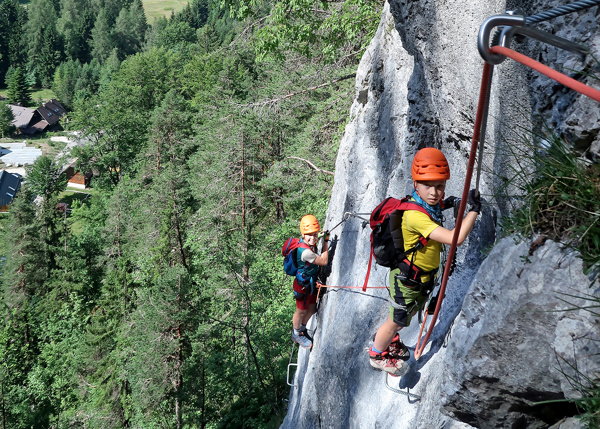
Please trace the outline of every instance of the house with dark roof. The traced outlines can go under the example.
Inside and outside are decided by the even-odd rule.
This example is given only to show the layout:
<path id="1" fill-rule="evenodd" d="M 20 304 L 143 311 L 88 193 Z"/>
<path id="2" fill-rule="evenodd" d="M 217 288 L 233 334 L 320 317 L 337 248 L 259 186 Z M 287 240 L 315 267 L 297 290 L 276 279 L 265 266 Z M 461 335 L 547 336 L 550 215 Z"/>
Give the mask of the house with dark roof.
<path id="1" fill-rule="evenodd" d="M 60 118 L 66 115 L 66 111 L 62 105 L 55 98 L 35 109 L 9 104 L 13 113 L 14 119 L 12 123 L 20 133 L 31 135 L 40 132 L 54 129 L 60 126 L 58 122 Z"/>
<path id="2" fill-rule="evenodd" d="M 28 129 L 33 118 L 35 113 L 35 109 L 9 104 L 8 105 L 12 111 L 14 119 L 13 119 L 12 123 L 21 133 L 25 133 L 24 130 Z"/>
<path id="3" fill-rule="evenodd" d="M 8 212 L 8 207 L 19 190 L 20 188 L 22 176 L 16 173 L 12 173 L 2 170 L 0 173 L 0 212 Z"/>

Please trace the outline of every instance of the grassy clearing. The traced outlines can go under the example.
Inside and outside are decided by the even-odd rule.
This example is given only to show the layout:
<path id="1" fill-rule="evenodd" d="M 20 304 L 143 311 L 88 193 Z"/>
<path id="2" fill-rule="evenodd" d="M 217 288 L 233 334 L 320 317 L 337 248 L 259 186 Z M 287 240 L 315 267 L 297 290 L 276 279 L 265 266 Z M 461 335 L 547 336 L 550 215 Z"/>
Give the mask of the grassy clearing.
<path id="1" fill-rule="evenodd" d="M 40 104 L 56 97 L 55 93 L 50 89 L 38 89 L 36 90 L 32 90 L 31 95 L 32 105 L 28 107 L 39 107 Z M 0 90 L 0 96 L 7 98 L 8 89 L 3 87 Z"/>
<path id="2" fill-rule="evenodd" d="M 163 17 L 167 17 L 167 18 L 171 16 L 172 11 L 177 12 L 181 11 L 189 2 L 186 0 L 143 0 L 143 4 L 147 19 L 148 23 L 153 23 L 156 18 Z"/>
<path id="3" fill-rule="evenodd" d="M 83 190 L 66 188 L 66 190 L 62 192 L 59 196 L 60 201 L 66 203 L 71 207 L 75 201 L 79 201 L 79 202 L 83 203 L 93 195 L 94 191 L 91 189 L 87 189 Z"/>
<path id="4" fill-rule="evenodd" d="M 165 17 L 169 17 L 173 11 L 178 12 L 182 10 L 189 2 L 186 0 L 143 0 L 143 4 L 147 19 L 149 24 L 152 24 L 156 18 L 164 16 Z M 19 0 L 20 4 L 26 7 L 30 4 L 30 0 Z"/>
<path id="5" fill-rule="evenodd" d="M 69 208 L 72 208 L 74 204 L 78 205 L 89 204 L 91 197 L 97 193 L 94 189 L 86 189 L 84 190 L 67 188 L 66 190 L 62 192 L 59 196 L 59 200 L 62 202 L 67 203 Z M 85 228 L 86 220 L 80 219 L 71 223 L 71 232 L 76 235 L 81 234 Z"/>

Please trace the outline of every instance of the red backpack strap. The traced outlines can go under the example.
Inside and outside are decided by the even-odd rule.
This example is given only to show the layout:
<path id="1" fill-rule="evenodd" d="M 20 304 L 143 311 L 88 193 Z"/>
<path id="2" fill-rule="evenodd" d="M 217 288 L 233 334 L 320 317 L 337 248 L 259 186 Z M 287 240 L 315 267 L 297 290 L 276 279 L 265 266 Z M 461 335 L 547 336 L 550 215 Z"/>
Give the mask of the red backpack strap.
<path id="1" fill-rule="evenodd" d="M 289 239 L 285 241 L 282 247 L 282 256 L 286 257 L 285 256 L 293 249 L 293 242 L 294 238 L 289 238 Z M 292 246 L 292 249 L 290 249 L 290 246 Z"/>
<path id="2" fill-rule="evenodd" d="M 283 244 L 282 251 L 282 256 L 288 256 L 286 255 L 299 247 L 303 248 L 310 249 L 310 246 L 305 243 L 300 241 L 300 239 L 292 237 L 291 237 Z"/>
<path id="3" fill-rule="evenodd" d="M 364 284 L 362 289 L 364 293 L 366 291 L 369 278 L 370 274 L 371 267 L 373 256 L 373 250 L 371 245 L 371 250 L 369 260 L 368 267 Z"/>

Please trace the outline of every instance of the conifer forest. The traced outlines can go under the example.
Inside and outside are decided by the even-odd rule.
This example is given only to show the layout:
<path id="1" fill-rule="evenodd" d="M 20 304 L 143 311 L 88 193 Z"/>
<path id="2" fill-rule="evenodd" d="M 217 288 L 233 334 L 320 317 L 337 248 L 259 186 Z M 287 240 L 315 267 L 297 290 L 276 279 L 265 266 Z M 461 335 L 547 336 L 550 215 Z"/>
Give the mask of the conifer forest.
<path id="1" fill-rule="evenodd" d="M 69 113 L 62 126 L 87 143 L 72 150 L 79 171 L 93 173 L 88 197 L 73 201 L 71 213 L 58 209 L 66 183 L 59 160 L 45 155 L 29 168 L 20 193 L 0 221 L 0 428 L 277 428 L 285 415 L 289 389 L 285 376 L 291 349 L 292 281 L 282 270 L 281 246 L 289 236 L 298 236 L 299 217 L 310 212 L 323 222 L 333 180 L 336 151 L 354 95 L 354 75 L 360 57 L 378 25 L 382 4 L 374 1 L 304 1 L 193 0 L 181 11 L 149 23 L 140 0 L 0 0 L 0 85 L 26 105 L 31 88 L 50 88 Z"/>

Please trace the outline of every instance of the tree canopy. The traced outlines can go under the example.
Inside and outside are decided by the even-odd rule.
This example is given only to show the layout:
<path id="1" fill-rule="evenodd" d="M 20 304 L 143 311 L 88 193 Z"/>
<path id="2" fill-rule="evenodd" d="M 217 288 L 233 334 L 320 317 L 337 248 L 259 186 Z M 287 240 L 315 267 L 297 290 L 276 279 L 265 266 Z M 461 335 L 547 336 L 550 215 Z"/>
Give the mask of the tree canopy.
<path id="1" fill-rule="evenodd" d="M 29 40 L 30 51 L 45 62 L 21 59 L 21 77 L 34 73 L 40 84 L 49 78 L 57 96 L 70 108 L 69 125 L 86 143 L 73 150 L 78 171 L 93 174 L 90 194 L 66 192 L 61 161 L 43 157 L 29 169 L 27 181 L 7 217 L 0 219 L 2 250 L 0 310 L 6 322 L 0 334 L 2 417 L 8 427 L 88 427 L 267 428 L 279 426 L 285 413 L 286 369 L 289 358 L 291 319 L 295 307 L 290 280 L 282 271 L 280 249 L 285 239 L 298 234 L 298 220 L 308 212 L 323 220 L 333 177 L 314 170 L 304 161 L 333 172 L 337 147 L 354 95 L 354 74 L 359 56 L 375 26 L 378 6 L 349 3 L 216 3 L 195 0 L 180 12 L 147 26 L 139 1 L 131 1 L 37 0 L 29 6 L 43 9 L 28 12 L 30 29 L 38 21 L 54 42 L 45 48 Z M 42 24 L 42 10 L 56 22 Z M 371 21 L 355 26 L 352 16 Z"/>

